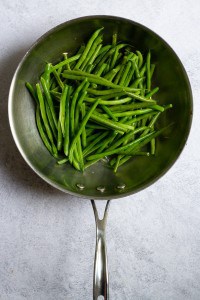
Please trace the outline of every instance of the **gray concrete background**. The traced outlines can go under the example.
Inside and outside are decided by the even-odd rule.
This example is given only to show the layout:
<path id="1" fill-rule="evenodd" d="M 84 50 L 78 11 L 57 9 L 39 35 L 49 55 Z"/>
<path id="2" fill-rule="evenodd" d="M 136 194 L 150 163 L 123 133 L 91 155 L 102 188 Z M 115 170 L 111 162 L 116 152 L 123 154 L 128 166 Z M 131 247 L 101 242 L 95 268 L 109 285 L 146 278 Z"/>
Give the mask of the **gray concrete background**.
<path id="1" fill-rule="evenodd" d="M 22 1 L 0 0 L 0 160 L 0 299 L 5 300 L 87 300 L 92 299 L 93 258 L 95 242 L 95 234 L 94 219 L 91 204 L 60 192 L 49 186 L 33 173 L 20 156 L 10 134 L 7 115 L 7 99 L 10 82 L 17 64 L 33 42 L 49 29 L 62 22 L 76 17 L 95 14 L 111 14 L 129 18 L 144 24 L 162 36 L 174 49 L 184 64 L 191 82 L 194 99 L 194 120 L 189 140 L 180 158 L 169 172 L 154 185 L 131 197 L 112 202 L 109 213 L 107 233 L 110 280 L 110 300 L 117 300 L 158 300 L 200 300 L 200 141 L 200 2 L 196 1 L 128 0 L 104 0 L 84 1 L 78 0 L 58 1 Z"/>

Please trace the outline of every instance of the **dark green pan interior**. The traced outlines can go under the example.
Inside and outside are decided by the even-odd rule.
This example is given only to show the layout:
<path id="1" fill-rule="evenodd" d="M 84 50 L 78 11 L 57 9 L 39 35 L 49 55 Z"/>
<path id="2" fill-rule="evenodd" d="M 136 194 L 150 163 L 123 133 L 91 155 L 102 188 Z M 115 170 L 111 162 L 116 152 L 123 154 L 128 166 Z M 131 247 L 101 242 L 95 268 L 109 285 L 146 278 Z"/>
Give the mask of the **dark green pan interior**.
<path id="1" fill-rule="evenodd" d="M 182 64 L 177 56 L 168 44 L 156 34 L 147 28 L 135 22 L 122 18 L 106 16 L 93 16 L 73 20 L 60 25 L 50 31 L 37 41 L 33 47 L 29 50 L 16 71 L 11 87 L 9 99 L 9 118 L 12 132 L 16 143 L 23 157 L 35 172 L 52 185 L 63 191 L 86 198 L 103 199 L 111 199 L 125 196 L 143 189 L 157 180 L 169 169 L 178 157 L 184 146 L 189 133 L 192 115 L 192 96 L 189 81 Z M 145 54 L 150 48 L 152 52 L 152 61 L 157 65 L 154 77 L 154 86 L 159 86 L 160 90 L 156 96 L 160 104 L 173 103 L 173 109 L 169 110 L 163 114 L 159 121 L 159 128 L 173 122 L 173 126 L 158 139 L 156 157 L 138 157 L 131 160 L 121 167 L 116 174 L 102 162 L 98 163 L 90 167 L 83 173 L 76 171 L 69 165 L 59 166 L 45 148 L 39 136 L 35 122 L 35 109 L 33 101 L 25 87 L 25 81 L 36 82 L 44 67 L 46 62 L 57 62 L 63 52 L 74 53 L 88 38 L 93 31 L 103 25 L 104 29 L 105 40 L 110 42 L 113 33 L 117 32 L 120 41 L 127 42 Z M 82 184 L 86 187 L 81 191 L 76 184 Z M 103 193 L 96 189 L 101 186 L 106 188 Z M 125 184 L 124 190 L 118 187 Z"/>

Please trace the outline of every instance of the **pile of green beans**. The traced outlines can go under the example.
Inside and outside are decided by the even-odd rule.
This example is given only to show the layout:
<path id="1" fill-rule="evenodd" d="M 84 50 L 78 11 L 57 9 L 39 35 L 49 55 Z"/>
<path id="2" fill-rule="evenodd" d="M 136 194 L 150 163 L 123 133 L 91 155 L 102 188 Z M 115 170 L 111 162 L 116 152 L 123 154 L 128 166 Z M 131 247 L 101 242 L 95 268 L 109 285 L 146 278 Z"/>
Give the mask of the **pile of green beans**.
<path id="1" fill-rule="evenodd" d="M 36 123 L 41 139 L 48 150 L 57 160 L 58 164 L 71 163 L 77 170 L 82 171 L 93 164 L 105 157 L 109 158 L 108 163 L 116 172 L 118 168 L 134 156 L 143 155 L 148 156 L 156 154 L 156 139 L 165 129 L 156 130 L 156 122 L 167 109 L 172 108 L 171 104 L 162 106 L 153 98 L 160 88 L 152 86 L 152 79 L 156 64 L 151 63 L 151 51 L 144 55 L 139 51 L 134 51 L 132 46 L 117 41 L 117 33 L 113 34 L 111 44 L 103 44 L 103 27 L 93 33 L 86 44 L 79 49 L 75 55 L 68 57 L 68 53 L 63 53 L 63 57 L 58 64 L 47 63 L 38 83 L 34 86 L 26 81 L 26 86 L 36 103 Z"/>

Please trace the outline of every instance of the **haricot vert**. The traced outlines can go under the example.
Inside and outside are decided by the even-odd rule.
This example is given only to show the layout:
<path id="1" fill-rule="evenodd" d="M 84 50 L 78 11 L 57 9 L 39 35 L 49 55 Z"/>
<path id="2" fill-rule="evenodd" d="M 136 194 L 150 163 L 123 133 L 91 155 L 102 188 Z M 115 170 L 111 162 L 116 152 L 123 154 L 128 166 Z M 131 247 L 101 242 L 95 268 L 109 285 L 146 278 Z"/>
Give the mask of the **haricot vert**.
<path id="1" fill-rule="evenodd" d="M 153 75 L 157 65 L 151 62 L 152 58 L 152 51 L 143 52 L 135 49 L 125 42 L 118 42 L 117 32 L 113 32 L 110 44 L 105 44 L 103 40 L 103 28 L 98 28 L 91 36 L 85 45 L 81 45 L 77 52 L 71 56 L 67 51 L 61 55 L 61 61 L 55 64 L 48 62 L 44 67 L 44 71 L 36 85 L 26 82 L 26 86 L 35 101 L 36 107 L 36 124 L 41 138 L 48 151 L 56 158 L 59 165 L 69 163 L 79 171 L 83 171 L 103 158 L 108 157 L 108 165 L 113 168 L 114 172 L 131 158 L 141 156 L 151 156 L 156 154 L 156 141 L 159 135 L 164 132 L 166 128 L 158 128 L 157 121 L 165 111 L 172 107 L 172 104 L 160 105 L 155 96 L 160 87 L 154 87 Z"/>

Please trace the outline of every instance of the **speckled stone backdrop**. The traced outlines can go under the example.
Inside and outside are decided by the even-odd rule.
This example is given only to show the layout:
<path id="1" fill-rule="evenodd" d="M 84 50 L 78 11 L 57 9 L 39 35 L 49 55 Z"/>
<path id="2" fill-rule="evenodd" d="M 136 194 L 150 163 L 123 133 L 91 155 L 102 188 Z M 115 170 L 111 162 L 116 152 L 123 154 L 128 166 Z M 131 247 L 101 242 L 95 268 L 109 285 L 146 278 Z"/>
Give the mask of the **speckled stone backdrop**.
<path id="1" fill-rule="evenodd" d="M 174 49 L 182 61 L 188 73 L 192 85 L 194 100 L 194 118 L 191 133 L 186 146 L 180 158 L 169 172 L 154 185 L 134 196 L 112 202 L 109 213 L 107 233 L 110 280 L 110 300 L 200 300 L 200 294 L 200 91 L 200 0 L 175 0 L 171 1 L 155 0 L 106 0 L 83 0 L 56 0 L 36 1 L 24 0 L 0 0 L 0 181 L 0 300 L 87 300 L 92 299 L 93 258 L 95 242 L 95 232 L 93 212 L 90 202 L 81 200 L 53 189 L 33 173 L 23 160 L 17 150 L 10 133 L 7 114 L 7 99 L 10 82 L 17 64 L 33 42 L 44 33 L 57 24 L 76 17 L 95 14 L 111 14 L 129 18 L 144 24 L 162 36 Z"/>

